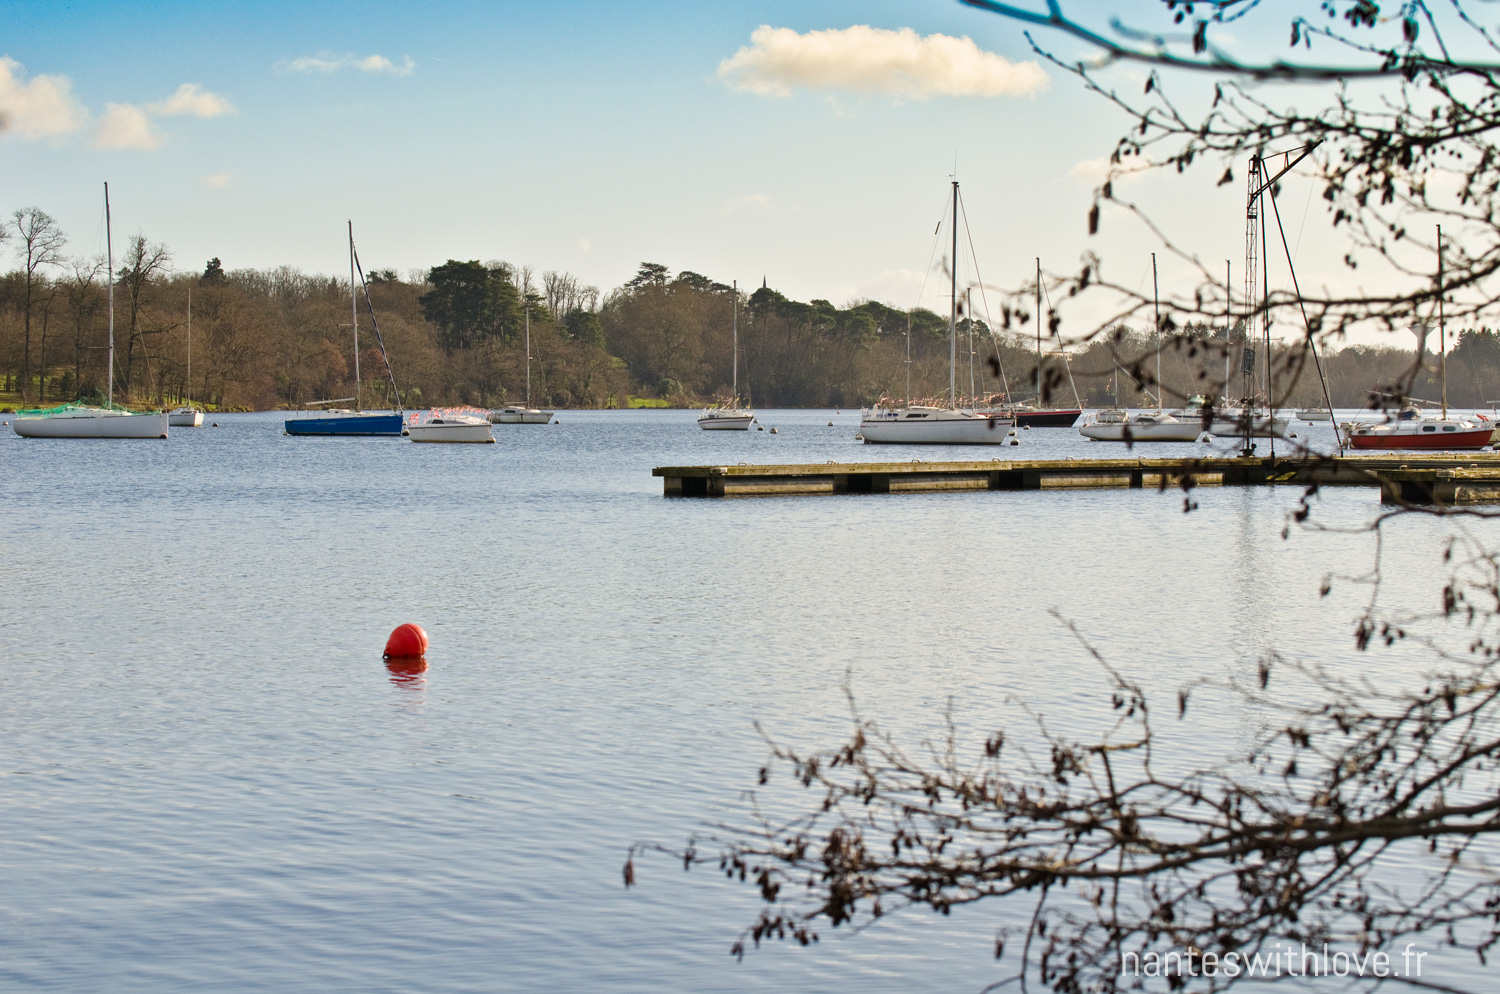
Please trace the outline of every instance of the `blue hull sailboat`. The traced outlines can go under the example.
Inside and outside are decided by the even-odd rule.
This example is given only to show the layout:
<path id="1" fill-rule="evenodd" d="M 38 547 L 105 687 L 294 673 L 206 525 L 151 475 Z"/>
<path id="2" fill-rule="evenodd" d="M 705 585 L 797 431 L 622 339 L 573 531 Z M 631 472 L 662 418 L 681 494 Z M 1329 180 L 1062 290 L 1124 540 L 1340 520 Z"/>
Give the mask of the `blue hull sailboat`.
<path id="1" fill-rule="evenodd" d="M 351 269 L 351 308 L 353 323 L 356 397 L 317 402 L 321 404 L 353 400 L 356 407 L 352 410 L 327 410 L 317 417 L 289 419 L 283 423 L 287 435 L 349 436 L 377 436 L 400 437 L 406 434 L 400 398 L 378 326 L 353 241 L 351 220 L 349 227 L 349 241 Z M 388 414 L 366 413 L 360 410 L 360 388 L 357 293 L 360 288 L 364 289 L 367 306 L 397 410 Z"/>
<path id="2" fill-rule="evenodd" d="M 297 435 L 402 436 L 404 418 L 399 414 L 351 413 L 331 413 L 322 417 L 287 420 L 285 424 L 286 434 Z"/>

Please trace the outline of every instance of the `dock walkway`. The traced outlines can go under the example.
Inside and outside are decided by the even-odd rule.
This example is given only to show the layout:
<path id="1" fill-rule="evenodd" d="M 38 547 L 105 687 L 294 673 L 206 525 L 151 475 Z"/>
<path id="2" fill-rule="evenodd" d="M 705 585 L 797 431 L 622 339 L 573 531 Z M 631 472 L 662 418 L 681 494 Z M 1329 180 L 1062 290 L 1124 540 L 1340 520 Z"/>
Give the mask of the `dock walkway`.
<path id="1" fill-rule="evenodd" d="M 706 497 L 1000 490 L 1009 491 L 1111 488 L 1190 489 L 1197 486 L 1294 484 L 1381 486 L 1385 502 L 1450 504 L 1500 500 L 1500 452 L 1454 454 L 1407 452 L 1334 456 L 1168 458 L 962 461 L 954 462 L 850 463 L 654 467 L 653 475 L 662 478 L 664 496 Z"/>

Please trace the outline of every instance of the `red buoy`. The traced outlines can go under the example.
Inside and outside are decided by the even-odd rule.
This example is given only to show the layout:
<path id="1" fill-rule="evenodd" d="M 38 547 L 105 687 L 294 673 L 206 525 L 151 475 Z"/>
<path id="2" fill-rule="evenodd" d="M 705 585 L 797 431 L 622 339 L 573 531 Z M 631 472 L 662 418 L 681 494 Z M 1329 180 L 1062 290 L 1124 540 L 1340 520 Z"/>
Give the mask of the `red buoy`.
<path id="1" fill-rule="evenodd" d="M 420 626 L 413 623 L 399 625 L 390 635 L 386 644 L 384 654 L 386 658 L 415 658 L 424 656 L 428 646 L 428 636 Z"/>

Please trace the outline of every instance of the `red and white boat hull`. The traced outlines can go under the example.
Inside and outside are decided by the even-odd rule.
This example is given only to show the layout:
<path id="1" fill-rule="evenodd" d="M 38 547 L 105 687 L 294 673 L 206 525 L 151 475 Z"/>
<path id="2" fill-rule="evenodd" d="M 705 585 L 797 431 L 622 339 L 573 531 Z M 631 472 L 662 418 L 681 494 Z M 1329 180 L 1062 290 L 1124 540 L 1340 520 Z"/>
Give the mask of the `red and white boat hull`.
<path id="1" fill-rule="evenodd" d="M 1352 428 L 1349 435 L 1350 446 L 1355 449 L 1412 449 L 1445 450 L 1458 449 L 1471 450 L 1489 447 L 1494 440 L 1495 430 L 1493 426 L 1466 421 L 1406 420 L 1387 424 L 1357 425 Z"/>

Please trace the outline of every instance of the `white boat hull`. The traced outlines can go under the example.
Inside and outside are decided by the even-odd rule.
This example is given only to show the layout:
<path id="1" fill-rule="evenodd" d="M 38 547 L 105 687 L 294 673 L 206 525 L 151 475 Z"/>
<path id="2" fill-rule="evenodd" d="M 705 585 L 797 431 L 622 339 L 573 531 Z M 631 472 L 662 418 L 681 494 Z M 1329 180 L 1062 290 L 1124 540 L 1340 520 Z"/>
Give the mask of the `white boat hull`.
<path id="1" fill-rule="evenodd" d="M 1090 422 L 1079 427 L 1080 434 L 1093 440 L 1123 442 L 1128 437 L 1131 442 L 1195 442 L 1203 434 L 1201 422 L 1182 422 L 1130 424 L 1117 422 L 1095 423 Z"/>
<path id="2" fill-rule="evenodd" d="M 407 425 L 407 431 L 412 442 L 450 443 L 494 443 L 489 423 L 477 418 L 457 422 L 439 421 Z"/>
<path id="3" fill-rule="evenodd" d="M 698 420 L 698 426 L 704 430 L 733 430 L 746 431 L 756 419 L 754 413 L 744 411 L 728 412 L 706 411 Z"/>
<path id="4" fill-rule="evenodd" d="M 547 424 L 552 420 L 554 412 L 533 409 L 508 408 L 490 411 L 489 419 L 492 423 L 503 424 Z"/>
<path id="5" fill-rule="evenodd" d="M 865 417 L 860 423 L 860 433 L 865 444 L 949 444 L 972 445 L 980 444 L 999 445 L 1007 442 L 1007 430 L 1013 423 L 1013 419 L 939 409 L 923 412 L 903 411 Z"/>
<path id="6" fill-rule="evenodd" d="M 195 409 L 185 408 L 172 411 L 168 416 L 168 424 L 172 427 L 201 427 L 203 420 L 203 413 Z"/>
<path id="7" fill-rule="evenodd" d="M 1250 437 L 1286 437 L 1290 426 L 1289 420 L 1284 418 L 1267 418 L 1263 416 L 1252 419 Z M 1243 437 L 1245 432 L 1243 423 L 1235 419 L 1216 419 L 1210 424 L 1209 432 L 1216 437 Z"/>
<path id="8" fill-rule="evenodd" d="M 23 437 L 46 438 L 168 438 L 168 417 L 164 413 L 132 414 L 117 412 L 80 412 L 46 417 L 14 417 L 11 423 L 16 434 Z"/>

